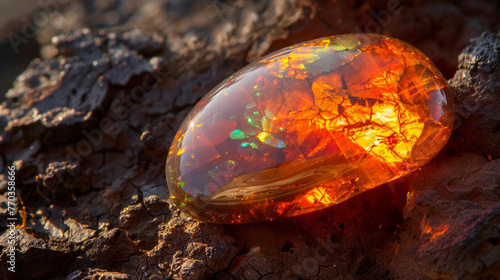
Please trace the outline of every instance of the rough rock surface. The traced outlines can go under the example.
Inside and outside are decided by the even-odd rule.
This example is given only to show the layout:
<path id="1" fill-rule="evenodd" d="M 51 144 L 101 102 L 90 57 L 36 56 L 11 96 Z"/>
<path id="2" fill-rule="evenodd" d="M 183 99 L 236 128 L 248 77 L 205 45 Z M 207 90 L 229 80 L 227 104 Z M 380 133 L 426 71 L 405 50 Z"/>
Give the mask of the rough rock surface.
<path id="1" fill-rule="evenodd" d="M 194 3 L 151 1 L 141 6 L 141 1 L 90 1 L 84 8 L 89 17 L 76 13 L 81 7 L 71 2 L 63 15 L 76 15 L 69 32 L 55 37 L 47 47 L 58 54 L 34 61 L 18 79 L 0 109 L 0 170 L 1 227 L 7 229 L 7 166 L 16 166 L 16 189 L 26 208 L 18 218 L 15 274 L 7 271 L 7 246 L 9 229 L 0 233 L 0 276 L 11 279 L 357 279 L 444 279 L 499 278 L 500 195 L 498 121 L 499 36 L 486 32 L 461 53 L 457 74 L 450 82 L 457 104 L 457 128 L 444 150 L 430 163 L 412 175 L 366 192 L 344 203 L 318 212 L 274 222 L 244 225 L 218 225 L 196 222 L 169 203 L 164 171 L 167 151 L 176 130 L 193 105 L 216 84 L 251 60 L 273 50 L 311 38 L 372 28 L 378 23 L 382 32 L 393 34 L 423 49 L 450 78 L 455 73 L 458 53 L 469 44 L 468 39 L 500 25 L 497 21 L 487 21 L 499 11 L 488 2 L 432 3 L 406 3 L 388 18 L 389 5 L 383 1 L 353 2 L 268 1 L 254 2 L 237 1 L 215 2 L 214 6 L 189 6 Z M 40 43 L 51 31 L 49 27 L 41 31 Z M 98 27 L 102 30 L 76 29 L 77 26 Z M 105 28 L 117 24 L 125 26 L 121 30 Z M 17 199 L 17 209 L 22 210 L 21 200 Z"/>
<path id="2" fill-rule="evenodd" d="M 496 158 L 500 158 L 500 73 L 498 70 L 500 67 L 500 34 L 484 33 L 480 37 L 473 39 L 471 44 L 463 51 L 459 57 L 459 63 L 458 70 L 453 78 L 449 82 L 451 88 L 453 89 L 455 97 L 456 123 L 455 127 L 456 131 L 460 133 L 466 149 L 470 151 L 479 150 L 487 157 Z"/>
<path id="3" fill-rule="evenodd" d="M 460 54 L 458 71 L 449 83 L 454 95 L 456 110 L 456 121 L 453 134 L 443 153 L 431 162 L 421 168 L 408 193 L 408 203 L 403 211 L 406 222 L 406 230 L 401 236 L 401 245 L 392 265 L 394 270 L 403 269 L 411 263 L 417 263 L 427 276 L 433 279 L 496 279 L 500 277 L 500 251 L 498 247 L 500 239 L 500 165 L 499 159 L 500 115 L 500 73 L 499 69 L 500 57 L 500 34 L 483 33 L 480 37 L 473 39 L 470 45 Z M 414 239 L 419 239 L 417 244 Z"/>

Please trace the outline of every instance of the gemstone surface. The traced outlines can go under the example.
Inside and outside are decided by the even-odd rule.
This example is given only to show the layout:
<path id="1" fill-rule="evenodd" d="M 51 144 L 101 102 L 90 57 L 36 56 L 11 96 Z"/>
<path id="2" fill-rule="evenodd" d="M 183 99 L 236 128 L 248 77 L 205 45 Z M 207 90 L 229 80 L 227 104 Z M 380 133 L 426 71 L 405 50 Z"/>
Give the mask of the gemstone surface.
<path id="1" fill-rule="evenodd" d="M 417 49 L 397 39 L 378 35 L 348 34 L 309 41 L 280 50 L 250 64 L 225 80 L 200 100 L 182 124 L 173 141 L 167 160 L 166 175 L 171 197 L 180 209 L 200 219 L 223 223 L 243 223 L 264 221 L 306 213 L 339 203 L 362 192 L 410 173 L 427 162 L 439 152 L 449 138 L 453 124 L 454 114 L 451 94 L 444 78 L 428 58 Z"/>

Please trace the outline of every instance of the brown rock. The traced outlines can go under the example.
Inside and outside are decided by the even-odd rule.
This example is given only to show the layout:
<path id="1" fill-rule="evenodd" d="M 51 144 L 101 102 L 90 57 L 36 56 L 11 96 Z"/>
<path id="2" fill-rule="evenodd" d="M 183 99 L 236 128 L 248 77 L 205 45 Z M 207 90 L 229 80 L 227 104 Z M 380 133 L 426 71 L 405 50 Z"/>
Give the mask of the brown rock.
<path id="1" fill-rule="evenodd" d="M 499 235 L 498 224 L 500 217 L 500 193 L 499 176 L 500 164 L 498 160 L 490 162 L 481 155 L 473 154 L 464 154 L 459 156 L 432 162 L 423 167 L 419 177 L 415 181 L 409 194 L 409 201 L 405 209 L 405 216 L 408 220 L 407 232 L 401 235 L 401 247 L 396 256 L 393 265 L 395 270 L 405 269 L 409 263 L 417 262 L 426 275 L 433 279 L 492 279 L 500 277 L 500 255 L 497 247 Z"/>
<path id="2" fill-rule="evenodd" d="M 103 268 L 112 266 L 118 263 L 127 261 L 135 252 L 132 241 L 128 238 L 125 232 L 115 228 L 99 237 L 91 239 L 88 239 L 83 243 L 82 248 L 85 253 L 85 257 L 79 265 L 80 266 L 90 266 Z"/>
<path id="3" fill-rule="evenodd" d="M 19 215 L 17 265 L 23 270 L 14 276 L 6 273 L 6 230 L 0 237 L 0 272 L 2 277 L 25 279 L 161 279 L 334 279 L 415 279 L 496 276 L 498 219 L 498 116 L 497 105 L 498 35 L 488 33 L 473 42 L 461 57 L 459 72 L 450 82 L 457 99 L 457 112 L 462 121 L 443 153 L 420 171 L 407 178 L 381 186 L 334 207 L 299 217 L 268 223 L 235 226 L 198 223 L 170 205 L 164 175 L 164 164 L 170 142 L 185 116 L 198 100 L 219 82 L 251 61 L 271 51 L 312 38 L 362 30 L 376 23 L 383 33 L 395 35 L 423 49 L 449 77 L 455 72 L 458 54 L 471 38 L 484 30 L 498 30 L 497 8 L 487 1 L 467 1 L 435 3 L 431 1 L 403 1 L 401 13 L 390 13 L 390 23 L 383 26 L 377 16 L 388 10 L 388 3 L 383 1 L 208 1 L 155 1 L 136 6 L 136 0 L 98 1 L 71 2 L 60 14 L 73 21 L 43 50 L 54 49 L 58 56 L 46 55 L 47 60 L 37 60 L 18 78 L 5 103 L 0 106 L 0 168 L 0 205 L 6 210 L 6 166 L 16 165 L 16 190 L 26 205 L 26 230 L 22 229 Z M 41 44 L 48 44 L 59 31 L 50 26 L 38 31 Z M 2 210 L 0 224 L 5 228 L 8 211 Z M 411 187 L 410 198 L 407 206 L 406 192 Z"/>
<path id="4" fill-rule="evenodd" d="M 116 272 L 112 272 L 101 269 L 90 269 L 86 268 L 88 269 L 83 269 L 77 270 L 68 275 L 65 279 L 66 280 L 95 280 L 93 279 L 102 280 L 128 280 L 132 279 L 129 275 L 122 273 Z"/>
<path id="5" fill-rule="evenodd" d="M 485 32 L 479 37 L 472 40 L 470 45 L 465 49 L 459 57 L 459 63 L 458 70 L 453 78 L 449 80 L 449 84 L 454 94 L 456 113 L 456 121 L 455 128 L 466 150 L 471 151 L 480 150 L 487 157 L 500 158 L 500 73 L 498 70 L 500 67 L 500 33 L 496 34 Z"/>
<path id="6" fill-rule="evenodd" d="M 67 266 L 74 261 L 76 255 L 72 252 L 71 248 L 62 242 L 52 241 L 47 241 L 42 237 L 38 238 L 27 232 L 22 229 L 16 229 L 16 239 L 15 274 L 7 270 L 10 266 L 6 261 L 11 259 L 7 254 L 8 250 L 2 250 L 0 257 L 0 275 L 8 279 L 46 279 L 50 277 L 56 277 L 62 275 L 61 267 Z M 9 231 L 5 231 L 0 237 L 0 245 L 8 244 Z"/>

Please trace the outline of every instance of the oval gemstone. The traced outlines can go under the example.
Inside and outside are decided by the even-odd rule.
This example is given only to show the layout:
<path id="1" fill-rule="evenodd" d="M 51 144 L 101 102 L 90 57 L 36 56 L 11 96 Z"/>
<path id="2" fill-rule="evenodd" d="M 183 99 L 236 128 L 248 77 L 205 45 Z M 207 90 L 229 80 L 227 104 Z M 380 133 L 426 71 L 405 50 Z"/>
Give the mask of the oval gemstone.
<path id="1" fill-rule="evenodd" d="M 264 221 L 306 213 L 339 203 L 365 191 L 414 171 L 435 156 L 448 140 L 454 121 L 453 101 L 446 81 L 429 59 L 419 50 L 397 39 L 378 35 L 350 34 L 312 40 L 277 51 L 247 66 L 228 78 L 203 97 L 184 121 L 176 135 L 169 152 L 166 168 L 166 175 L 171 196 L 175 204 L 181 209 L 200 219 L 223 223 L 243 223 Z"/>

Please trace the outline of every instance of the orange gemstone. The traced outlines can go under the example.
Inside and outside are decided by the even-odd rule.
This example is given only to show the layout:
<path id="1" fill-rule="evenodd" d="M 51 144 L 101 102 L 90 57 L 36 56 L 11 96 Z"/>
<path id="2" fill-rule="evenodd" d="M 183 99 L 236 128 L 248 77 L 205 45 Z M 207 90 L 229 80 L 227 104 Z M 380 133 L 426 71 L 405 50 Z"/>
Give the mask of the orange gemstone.
<path id="1" fill-rule="evenodd" d="M 243 223 L 263 221 L 302 214 L 337 204 L 365 191 L 409 173 L 426 163 L 444 146 L 451 132 L 454 116 L 451 94 L 445 80 L 429 59 L 415 48 L 397 39 L 378 35 L 351 34 L 313 40 L 283 49 L 249 65 L 228 78 L 209 93 L 197 104 L 181 126 L 170 149 L 166 169 L 168 185 L 174 202 L 179 208 L 201 219 L 223 223 Z"/>

